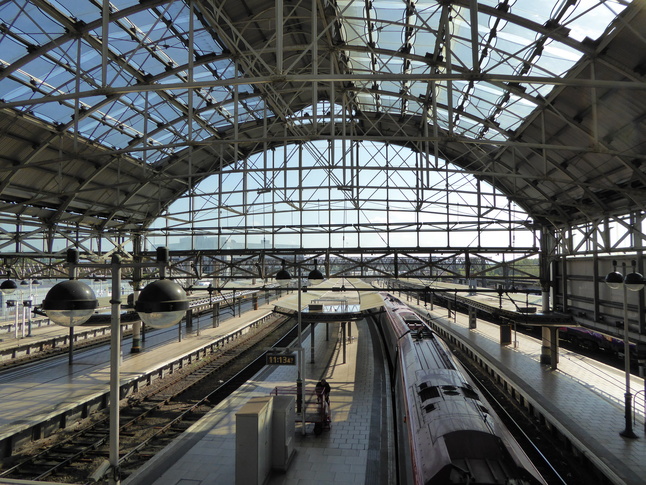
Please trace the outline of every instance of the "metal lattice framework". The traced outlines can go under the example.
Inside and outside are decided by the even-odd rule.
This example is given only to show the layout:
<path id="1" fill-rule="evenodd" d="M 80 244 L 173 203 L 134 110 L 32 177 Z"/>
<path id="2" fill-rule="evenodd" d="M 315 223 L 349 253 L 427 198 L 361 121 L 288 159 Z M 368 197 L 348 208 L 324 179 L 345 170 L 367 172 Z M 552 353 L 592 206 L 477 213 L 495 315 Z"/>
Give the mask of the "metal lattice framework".
<path id="1" fill-rule="evenodd" d="M 643 215 L 646 204 L 645 146 L 646 69 L 642 55 L 646 42 L 644 1 L 405 1 L 394 4 L 384 1 L 275 0 L 271 1 L 158 0 L 64 3 L 42 0 L 19 0 L 0 3 L 0 229 L 0 248 L 4 254 L 53 254 L 74 243 L 90 255 L 137 251 L 161 242 L 200 249 L 200 237 L 209 238 L 208 249 L 295 248 L 358 254 L 391 248 L 437 250 L 456 247 L 491 253 L 514 250 L 529 256 L 541 245 L 546 256 L 642 250 L 644 237 Z"/>

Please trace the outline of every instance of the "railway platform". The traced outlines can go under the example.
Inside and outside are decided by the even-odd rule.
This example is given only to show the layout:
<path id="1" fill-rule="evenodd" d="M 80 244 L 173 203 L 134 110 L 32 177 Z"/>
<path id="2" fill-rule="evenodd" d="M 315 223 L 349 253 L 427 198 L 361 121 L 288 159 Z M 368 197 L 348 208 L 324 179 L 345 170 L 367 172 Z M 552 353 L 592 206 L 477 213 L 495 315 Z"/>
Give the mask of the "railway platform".
<path id="1" fill-rule="evenodd" d="M 312 390 L 319 379 L 325 377 L 330 384 L 331 428 L 315 435 L 312 423 L 296 424 L 294 457 L 285 472 L 274 472 L 267 481 L 268 485 L 326 484 L 355 485 L 361 484 L 382 485 L 395 484 L 394 449 L 390 403 L 388 396 L 389 385 L 384 368 L 384 359 L 377 338 L 371 337 L 372 330 L 365 320 L 350 323 L 352 337 L 346 340 L 346 350 L 342 352 L 342 342 L 336 345 L 336 338 L 328 341 L 324 336 L 325 324 L 315 325 L 315 360 L 312 364 L 306 351 L 305 388 Z M 268 396 L 276 387 L 293 386 L 298 373 L 295 366 L 267 366 L 224 402 L 216 407 L 184 434 L 123 482 L 123 485 L 184 485 L 235 484 L 236 454 L 236 412 L 253 397 Z M 304 334 L 303 346 L 309 350 L 310 334 Z"/>
<path id="2" fill-rule="evenodd" d="M 533 407 L 535 416 L 548 422 L 560 435 L 607 476 L 613 484 L 642 485 L 646 482 L 646 440 L 644 417 L 644 379 L 631 375 L 631 388 L 635 401 L 634 409 L 636 422 L 633 427 L 638 439 L 630 439 L 619 436 L 625 427 L 624 401 L 625 372 L 560 347 L 558 367 L 555 371 L 548 365 L 541 364 L 541 342 L 516 331 L 511 345 L 500 345 L 500 327 L 479 319 L 475 330 L 469 330 L 468 314 L 449 318 L 445 309 L 430 310 L 411 301 L 406 302 L 429 320 L 443 338 L 460 341 L 460 346 L 478 355 L 505 384 L 509 392 L 522 397 L 526 406 Z M 400 299 L 406 300 L 406 296 L 401 294 Z"/>
<path id="3" fill-rule="evenodd" d="M 48 436 L 52 432 L 107 406 L 109 390 L 110 367 L 109 362 L 109 344 L 97 348 L 75 352 L 72 365 L 68 364 L 68 355 L 62 355 L 14 369 L 6 369 L 0 376 L 0 457 L 9 456 L 14 450 L 30 440 Z M 258 310 L 250 310 L 227 319 L 222 319 L 220 325 L 214 328 L 211 324 L 210 317 L 205 317 L 200 325 L 195 317 L 192 328 L 185 326 L 147 332 L 146 339 L 141 353 L 130 353 L 131 339 L 125 339 L 122 346 L 121 387 L 123 396 L 152 380 L 171 372 L 199 357 L 196 353 L 204 351 L 205 347 L 221 341 L 233 340 L 243 327 L 271 315 L 275 301 L 258 306 Z M 46 334 L 49 339 L 52 332 L 67 332 L 68 328 L 49 325 L 34 333 L 32 338 L 37 339 Z M 0 349 L 8 348 L 12 345 L 21 344 L 22 340 L 7 339 L 0 342 Z"/>
<path id="4" fill-rule="evenodd" d="M 433 311 L 409 301 L 410 305 L 429 320 L 444 338 L 457 341 L 479 357 L 535 414 L 547 422 L 588 460 L 601 470 L 613 484 L 642 485 L 646 476 L 646 438 L 644 418 L 644 380 L 635 376 L 631 377 L 631 389 L 636 398 L 635 406 L 637 439 L 626 439 L 619 434 L 624 428 L 624 407 L 625 377 L 624 372 L 560 348 L 558 369 L 541 364 L 541 342 L 519 333 L 514 333 L 512 345 L 500 345 L 499 326 L 478 319 L 476 329 L 470 330 L 468 316 L 459 314 L 449 318 L 444 308 Z M 311 390 L 319 378 L 326 377 L 331 386 L 331 428 L 316 436 L 310 423 L 306 423 L 305 434 L 297 424 L 295 439 L 295 454 L 287 472 L 273 474 L 267 483 L 273 485 L 340 483 L 365 484 L 394 483 L 392 420 L 387 392 L 390 386 L 383 370 L 383 357 L 366 321 L 351 323 L 353 338 L 346 342 L 345 362 L 337 342 L 324 338 L 324 324 L 316 325 L 316 351 L 314 363 L 309 362 L 309 334 L 305 334 L 303 343 L 307 359 L 305 375 L 306 387 Z M 297 370 L 296 366 L 268 366 L 187 432 L 122 483 L 130 485 L 184 485 L 235 484 L 235 413 L 252 397 L 269 395 L 276 387 L 294 386 Z"/>

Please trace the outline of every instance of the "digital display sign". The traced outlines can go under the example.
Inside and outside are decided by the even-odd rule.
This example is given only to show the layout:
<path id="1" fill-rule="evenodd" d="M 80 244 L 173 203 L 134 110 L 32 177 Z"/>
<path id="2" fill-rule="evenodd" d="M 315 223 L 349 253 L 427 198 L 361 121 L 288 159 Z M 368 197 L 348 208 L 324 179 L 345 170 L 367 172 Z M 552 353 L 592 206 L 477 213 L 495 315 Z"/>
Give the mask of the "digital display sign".
<path id="1" fill-rule="evenodd" d="M 266 353 L 266 365 L 296 365 L 296 355 L 293 353 Z"/>

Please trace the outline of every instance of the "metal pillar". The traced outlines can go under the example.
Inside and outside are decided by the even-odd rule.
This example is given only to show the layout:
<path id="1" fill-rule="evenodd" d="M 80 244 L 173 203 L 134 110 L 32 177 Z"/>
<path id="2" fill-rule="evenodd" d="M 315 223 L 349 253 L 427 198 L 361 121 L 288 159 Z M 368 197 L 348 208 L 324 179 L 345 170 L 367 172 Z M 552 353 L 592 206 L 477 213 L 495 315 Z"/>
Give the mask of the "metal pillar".
<path id="1" fill-rule="evenodd" d="M 110 352 L 110 392 L 109 403 L 110 407 L 109 440 L 109 460 L 111 468 L 111 474 L 109 478 L 110 483 L 116 485 L 120 484 L 119 459 L 119 417 L 120 383 L 121 345 L 120 318 L 120 299 L 121 275 L 120 256 L 114 255 L 112 259 L 112 267 L 111 271 L 112 277 L 111 341 Z"/>

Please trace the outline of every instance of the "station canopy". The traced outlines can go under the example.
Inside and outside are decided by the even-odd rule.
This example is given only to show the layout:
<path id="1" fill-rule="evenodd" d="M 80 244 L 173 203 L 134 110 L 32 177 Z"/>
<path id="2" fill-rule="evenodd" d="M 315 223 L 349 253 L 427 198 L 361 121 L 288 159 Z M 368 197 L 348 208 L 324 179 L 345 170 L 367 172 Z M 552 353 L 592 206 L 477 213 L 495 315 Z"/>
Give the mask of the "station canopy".
<path id="1" fill-rule="evenodd" d="M 60 223 L 126 231 L 148 227 L 172 202 L 208 177 L 247 158 L 282 146 L 319 140 L 378 141 L 393 146 L 406 146 L 425 155 L 418 163 L 431 170 L 443 159 L 492 186 L 523 208 L 534 222 L 555 226 L 593 220 L 646 207 L 646 14 L 643 0 L 458 0 L 454 1 L 330 0 L 151 0 L 75 1 L 14 0 L 0 3 L 0 212 L 3 221 L 36 220 L 49 227 Z"/>

